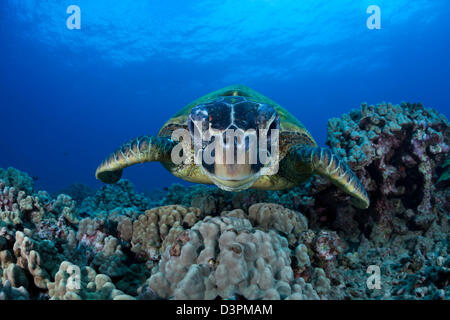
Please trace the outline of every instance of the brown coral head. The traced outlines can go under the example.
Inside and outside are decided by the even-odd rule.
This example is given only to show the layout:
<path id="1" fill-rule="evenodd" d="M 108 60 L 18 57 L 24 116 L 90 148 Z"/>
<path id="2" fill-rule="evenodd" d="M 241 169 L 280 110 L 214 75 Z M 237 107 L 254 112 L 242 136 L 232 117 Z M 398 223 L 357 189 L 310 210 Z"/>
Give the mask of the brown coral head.
<path id="1" fill-rule="evenodd" d="M 326 261 L 334 259 L 338 255 L 344 252 L 347 246 L 345 242 L 340 239 L 336 232 L 326 231 L 321 231 L 317 237 L 315 241 L 314 248 L 318 256 L 322 260 L 326 260 Z"/>
<path id="2" fill-rule="evenodd" d="M 177 242 L 181 242 L 182 246 L 183 245 L 189 241 L 190 240 L 189 231 L 187 230 L 183 231 L 177 238 Z"/>
<path id="3" fill-rule="evenodd" d="M 169 253 L 172 256 L 180 256 L 182 247 L 180 243 L 178 242 L 177 242 L 171 246 Z"/>
<path id="4" fill-rule="evenodd" d="M 233 243 L 230 247 L 229 249 L 238 255 L 241 255 L 243 251 L 242 245 L 241 245 L 238 243 Z"/>

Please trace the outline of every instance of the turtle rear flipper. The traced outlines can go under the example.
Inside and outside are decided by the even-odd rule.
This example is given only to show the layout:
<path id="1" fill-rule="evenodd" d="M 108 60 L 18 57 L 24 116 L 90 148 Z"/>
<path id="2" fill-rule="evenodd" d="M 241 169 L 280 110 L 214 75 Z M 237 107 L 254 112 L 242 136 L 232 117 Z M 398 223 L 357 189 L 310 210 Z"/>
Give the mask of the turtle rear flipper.
<path id="1" fill-rule="evenodd" d="M 96 178 L 105 183 L 115 183 L 121 178 L 124 167 L 125 168 L 138 163 L 157 161 L 165 162 L 170 160 L 171 151 L 175 143 L 173 141 L 166 137 L 143 136 L 131 140 L 124 144 L 119 148 L 108 156 L 99 166 L 96 171 Z"/>
<path id="2" fill-rule="evenodd" d="M 291 170 L 296 170 L 300 173 L 309 173 L 318 174 L 328 179 L 334 184 L 342 190 L 353 197 L 352 201 L 355 206 L 362 209 L 368 208 L 370 204 L 370 200 L 364 187 L 358 178 L 354 173 L 342 159 L 328 148 L 314 147 L 299 146 L 293 148 L 289 153 L 288 158 Z"/>

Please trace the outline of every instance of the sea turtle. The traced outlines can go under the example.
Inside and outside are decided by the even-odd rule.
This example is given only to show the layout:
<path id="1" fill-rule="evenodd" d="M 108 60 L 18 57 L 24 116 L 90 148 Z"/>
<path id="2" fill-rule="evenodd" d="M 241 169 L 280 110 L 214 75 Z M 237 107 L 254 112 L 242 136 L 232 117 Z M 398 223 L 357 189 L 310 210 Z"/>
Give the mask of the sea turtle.
<path id="1" fill-rule="evenodd" d="M 312 136 L 296 118 L 274 101 L 243 85 L 232 85 L 206 95 L 189 104 L 167 121 L 160 130 L 157 136 L 142 136 L 125 143 L 102 162 L 96 171 L 96 178 L 106 183 L 114 183 L 120 179 L 123 169 L 137 163 L 158 161 L 174 175 L 188 181 L 197 183 L 214 184 L 227 191 L 238 191 L 250 188 L 273 190 L 290 188 L 300 184 L 313 174 L 318 174 L 326 178 L 352 197 L 354 205 L 360 208 L 367 208 L 370 202 L 367 193 L 358 178 L 341 158 L 326 147 L 318 147 Z M 264 136 L 264 130 L 267 130 L 264 142 L 256 144 L 257 154 L 256 160 L 250 156 L 250 146 L 256 146 L 249 141 L 253 137 L 260 138 Z M 211 152 L 210 144 L 204 142 L 203 136 L 209 137 L 206 142 L 221 141 Z M 228 158 L 233 162 L 225 161 L 226 150 L 233 150 L 234 157 Z M 226 136 L 231 129 L 244 135 Z M 187 132 L 187 136 L 173 137 L 174 132 Z M 183 156 L 185 161 L 174 161 L 174 155 Z M 208 162 L 201 156 L 207 156 L 207 150 L 213 161 Z M 203 133 L 202 139 L 196 139 L 195 133 Z M 238 162 L 237 151 L 245 156 Z M 271 159 L 262 162 L 264 154 Z M 224 152 L 219 152 L 222 147 Z"/>

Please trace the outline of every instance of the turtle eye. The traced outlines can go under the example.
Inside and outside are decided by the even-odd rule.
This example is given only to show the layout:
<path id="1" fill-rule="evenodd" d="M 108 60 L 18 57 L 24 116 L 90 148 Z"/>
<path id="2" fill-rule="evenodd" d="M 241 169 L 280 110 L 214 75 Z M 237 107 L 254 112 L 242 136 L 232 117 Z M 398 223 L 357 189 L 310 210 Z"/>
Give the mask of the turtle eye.
<path id="1" fill-rule="evenodd" d="M 208 130 L 209 126 L 209 117 L 207 109 L 202 105 L 198 105 L 200 106 L 197 106 L 192 109 L 188 119 L 188 127 L 191 134 L 192 135 L 194 135 L 195 131 L 196 127 L 198 131 L 202 133 L 207 130 Z"/>

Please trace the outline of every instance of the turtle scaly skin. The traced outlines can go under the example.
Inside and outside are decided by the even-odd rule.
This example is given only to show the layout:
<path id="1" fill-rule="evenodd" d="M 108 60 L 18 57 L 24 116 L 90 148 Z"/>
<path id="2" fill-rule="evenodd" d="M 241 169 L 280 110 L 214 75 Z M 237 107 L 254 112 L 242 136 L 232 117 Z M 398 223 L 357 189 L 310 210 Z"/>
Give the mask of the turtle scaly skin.
<path id="1" fill-rule="evenodd" d="M 301 146 L 295 146 L 290 150 L 283 167 L 286 174 L 295 172 L 301 176 L 295 179 L 300 180 L 306 175 L 308 177 L 312 174 L 318 174 L 330 180 L 335 185 L 353 197 L 352 200 L 354 205 L 360 208 L 368 208 L 370 201 L 364 187 L 357 177 L 343 160 L 339 156 L 335 154 L 328 148 L 317 147 L 313 148 Z"/>
<path id="2" fill-rule="evenodd" d="M 103 182 L 108 183 L 116 183 L 120 178 L 124 168 L 128 167 L 134 164 L 155 161 L 170 161 L 170 150 L 175 146 L 175 142 L 165 137 L 142 136 L 131 140 L 125 143 L 102 162 L 96 171 L 96 177 Z"/>
<path id="3" fill-rule="evenodd" d="M 197 183 L 214 184 L 227 191 L 238 191 L 250 188 L 277 190 L 294 187 L 307 179 L 313 174 L 318 174 L 328 179 L 339 188 L 353 197 L 353 204 L 360 208 L 367 208 L 371 202 L 361 182 L 343 160 L 327 148 L 318 147 L 312 136 L 300 122 L 286 110 L 275 102 L 251 89 L 241 85 L 233 85 L 216 91 L 202 97 L 189 104 L 165 123 L 156 137 L 145 136 L 134 139 L 124 144 L 101 163 L 96 172 L 96 177 L 106 183 L 114 183 L 120 179 L 123 169 L 133 164 L 156 161 L 161 162 L 166 169 L 176 176 L 188 181 Z M 183 153 L 187 159 L 179 164 L 172 161 L 173 154 L 178 152 L 177 146 L 178 142 L 172 139 L 172 134 L 179 129 L 184 129 L 193 138 L 195 132 L 203 132 L 215 137 L 218 146 L 212 153 L 201 143 L 194 146 L 196 139 L 182 139 Z M 271 145 L 267 144 L 267 149 L 258 143 L 258 151 L 264 150 L 270 157 L 276 154 L 278 161 L 263 162 L 259 153 L 255 164 L 248 161 L 252 155 L 249 141 L 254 137 L 259 137 L 261 130 L 267 133 L 268 141 L 279 141 L 277 150 Z M 246 160 L 243 164 L 237 161 L 230 163 L 221 162 L 223 156 L 219 150 L 235 150 L 234 160 L 241 151 Z M 226 132 L 230 129 L 239 132 L 246 132 L 241 136 L 237 135 L 229 139 Z M 195 152 L 200 152 L 203 157 L 200 163 L 193 160 Z M 209 154 L 213 157 L 214 163 L 206 163 L 204 156 Z M 278 136 L 271 136 L 275 132 L 279 132 Z"/>

